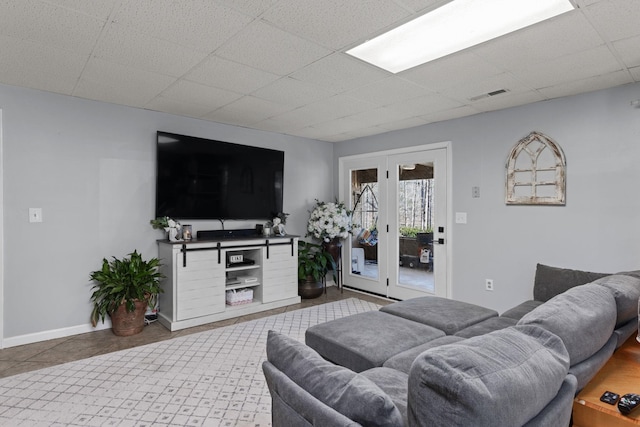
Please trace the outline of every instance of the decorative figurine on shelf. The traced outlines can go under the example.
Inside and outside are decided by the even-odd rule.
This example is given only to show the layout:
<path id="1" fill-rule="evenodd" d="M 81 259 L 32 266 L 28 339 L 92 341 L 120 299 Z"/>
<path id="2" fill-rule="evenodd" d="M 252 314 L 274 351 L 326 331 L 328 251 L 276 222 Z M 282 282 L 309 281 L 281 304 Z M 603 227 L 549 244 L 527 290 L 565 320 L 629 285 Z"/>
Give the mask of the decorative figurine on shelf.
<path id="1" fill-rule="evenodd" d="M 181 226 L 179 222 L 172 219 L 167 216 L 159 217 L 154 220 L 150 220 L 150 223 L 154 229 L 164 229 L 168 236 L 168 239 L 173 242 L 181 241 L 179 235 L 181 228 Z"/>
<path id="2" fill-rule="evenodd" d="M 268 223 L 267 227 L 271 228 L 274 235 L 279 236 L 285 236 L 286 234 L 285 226 L 286 222 L 286 219 L 289 214 L 280 212 L 274 217 L 272 221 Z"/>

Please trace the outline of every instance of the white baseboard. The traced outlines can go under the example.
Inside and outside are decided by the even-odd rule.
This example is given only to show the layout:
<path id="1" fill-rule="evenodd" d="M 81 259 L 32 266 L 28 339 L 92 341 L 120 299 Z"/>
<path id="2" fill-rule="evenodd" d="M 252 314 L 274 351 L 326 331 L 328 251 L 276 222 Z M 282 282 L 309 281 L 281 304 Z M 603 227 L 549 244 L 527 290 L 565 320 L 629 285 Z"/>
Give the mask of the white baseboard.
<path id="1" fill-rule="evenodd" d="M 111 328 L 111 324 L 110 319 L 105 319 L 105 323 L 99 322 L 95 328 L 89 324 L 40 332 L 13 337 L 5 338 L 2 341 L 3 348 L 7 348 L 12 347 L 55 339 L 67 337 Z"/>

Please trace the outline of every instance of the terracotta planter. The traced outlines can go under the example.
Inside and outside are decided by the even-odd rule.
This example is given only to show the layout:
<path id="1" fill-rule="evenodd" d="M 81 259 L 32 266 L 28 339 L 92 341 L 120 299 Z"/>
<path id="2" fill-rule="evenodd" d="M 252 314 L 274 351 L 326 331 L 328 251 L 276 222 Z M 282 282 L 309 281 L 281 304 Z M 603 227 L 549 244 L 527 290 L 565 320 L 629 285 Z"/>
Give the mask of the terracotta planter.
<path id="1" fill-rule="evenodd" d="M 322 295 L 324 289 L 323 285 L 321 281 L 317 281 L 311 276 L 309 276 L 305 279 L 299 279 L 298 284 L 298 293 L 301 298 L 306 299 L 311 299 L 316 298 Z"/>
<path id="2" fill-rule="evenodd" d="M 145 315 L 148 304 L 148 301 L 135 301 L 135 310 L 132 312 L 127 311 L 125 304 L 120 305 L 117 310 L 110 314 L 112 325 L 112 330 L 115 335 L 120 336 L 130 336 L 140 333 L 144 329 L 145 323 Z"/>

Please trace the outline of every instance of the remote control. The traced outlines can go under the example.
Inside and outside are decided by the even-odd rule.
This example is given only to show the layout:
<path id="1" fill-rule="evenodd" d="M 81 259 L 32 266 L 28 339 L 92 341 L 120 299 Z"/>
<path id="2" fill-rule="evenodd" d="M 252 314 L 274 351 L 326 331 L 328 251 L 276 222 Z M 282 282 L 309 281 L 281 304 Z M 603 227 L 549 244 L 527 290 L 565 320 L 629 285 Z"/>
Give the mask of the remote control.
<path id="1" fill-rule="evenodd" d="M 611 405 L 615 405 L 618 400 L 620 396 L 619 394 L 613 392 L 607 391 L 600 397 L 600 401 L 607 403 Z"/>
<path id="2" fill-rule="evenodd" d="M 618 409 L 622 414 L 627 415 L 631 413 L 636 407 L 640 405 L 640 395 L 632 393 L 624 394 L 620 399 L 618 403 Z"/>

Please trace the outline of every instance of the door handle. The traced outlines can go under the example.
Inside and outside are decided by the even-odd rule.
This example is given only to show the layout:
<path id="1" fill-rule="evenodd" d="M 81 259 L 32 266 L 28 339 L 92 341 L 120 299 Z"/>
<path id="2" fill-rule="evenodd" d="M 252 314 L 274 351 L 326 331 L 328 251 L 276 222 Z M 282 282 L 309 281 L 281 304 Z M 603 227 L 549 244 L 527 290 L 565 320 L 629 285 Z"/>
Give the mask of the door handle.
<path id="1" fill-rule="evenodd" d="M 443 238 L 438 238 L 436 241 L 434 238 L 433 244 L 445 244 L 445 239 Z"/>

